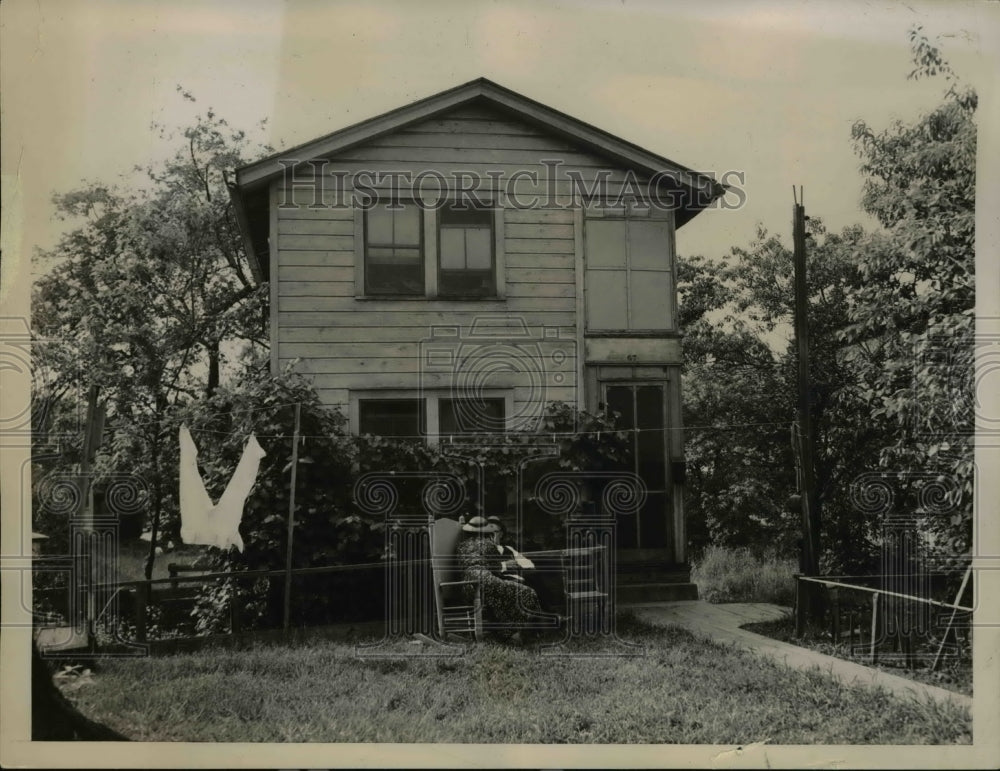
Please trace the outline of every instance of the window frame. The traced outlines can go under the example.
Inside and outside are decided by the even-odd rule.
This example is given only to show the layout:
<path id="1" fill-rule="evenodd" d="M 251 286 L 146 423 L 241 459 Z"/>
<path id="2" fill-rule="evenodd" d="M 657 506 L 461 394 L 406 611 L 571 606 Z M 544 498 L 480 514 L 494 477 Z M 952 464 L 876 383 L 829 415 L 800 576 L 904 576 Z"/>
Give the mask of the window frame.
<path id="1" fill-rule="evenodd" d="M 629 206 L 590 210 L 585 213 L 583 230 L 584 280 L 584 326 L 586 334 L 607 334 L 624 335 L 647 334 L 676 334 L 678 327 L 675 227 L 673 216 L 655 216 L 649 207 Z M 622 327 L 593 327 L 587 295 L 590 288 L 588 277 L 593 272 L 625 272 L 625 282 L 626 325 Z M 632 311 L 633 299 L 632 284 L 634 272 L 666 273 L 668 283 L 668 294 L 671 305 L 666 325 L 662 328 L 632 326 Z M 655 222 L 664 224 L 667 231 L 664 249 L 667 260 L 666 270 L 659 271 L 648 268 L 635 268 L 632 264 L 630 223 Z M 591 223 L 606 222 L 624 222 L 624 253 L 625 259 L 623 267 L 593 266 L 588 256 L 588 238 L 587 231 Z"/>
<path id="2" fill-rule="evenodd" d="M 468 206 L 468 210 L 477 214 L 483 213 L 487 215 L 481 219 L 489 221 L 490 234 L 489 238 L 490 252 L 490 266 L 485 269 L 445 269 L 442 264 L 442 230 L 452 228 L 464 231 L 468 226 L 443 222 L 445 210 L 453 208 L 451 203 L 436 210 L 437 246 L 435 258 L 437 277 L 437 295 L 443 299 L 480 299 L 497 297 L 497 253 L 498 249 L 496 205 L 492 203 L 487 207 Z M 490 290 L 487 294 L 443 292 L 444 273 L 459 273 L 463 271 L 478 274 L 487 274 L 490 279 Z M 466 264 L 469 257 L 466 253 Z"/>
<path id="3" fill-rule="evenodd" d="M 420 201 L 413 196 L 397 195 L 393 200 L 404 205 L 413 204 L 421 210 L 421 263 L 424 269 L 424 288 L 421 294 L 379 293 L 367 292 L 366 271 L 366 258 L 368 245 L 366 241 L 366 206 L 354 206 L 355 299 L 360 301 L 371 300 L 404 301 L 433 300 L 481 302 L 506 302 L 505 217 L 505 209 L 497 198 L 485 202 L 483 208 L 493 213 L 492 228 L 493 232 L 492 249 L 493 293 L 488 295 L 443 295 L 439 293 L 439 209 L 443 206 L 429 201 Z"/>
<path id="4" fill-rule="evenodd" d="M 456 434 L 448 435 L 440 433 L 440 400 L 462 398 L 461 394 L 456 394 L 449 388 L 437 389 L 351 389 L 349 393 L 348 412 L 349 428 L 352 435 L 360 436 L 360 405 L 361 401 L 384 400 L 390 401 L 407 400 L 416 400 L 422 402 L 422 407 L 418 407 L 422 414 L 424 435 L 418 438 L 425 440 L 429 445 L 438 445 L 443 437 L 456 436 L 488 436 L 487 432 L 472 434 Z M 481 396 L 486 399 L 504 399 L 504 427 L 502 432 L 494 432 L 499 437 L 511 431 L 514 402 L 514 388 L 491 388 L 483 390 Z"/>
<path id="5" fill-rule="evenodd" d="M 391 205 L 416 206 L 418 223 L 418 243 L 416 247 L 391 244 L 373 245 L 369 243 L 369 212 L 376 207 L 356 207 L 356 213 L 360 215 L 360 286 L 363 296 L 410 299 L 424 297 L 427 293 L 427 284 L 426 269 L 421 274 L 422 285 L 420 292 L 377 292 L 369 290 L 369 248 L 380 248 L 417 249 L 417 264 L 422 267 L 426 258 L 427 244 L 425 212 L 416 200 L 411 198 L 397 197 L 383 204 Z M 382 206 L 383 201 L 375 205 Z M 356 222 L 356 237 L 358 236 Z"/>
<path id="6" fill-rule="evenodd" d="M 421 440 L 426 436 L 427 415 L 426 402 L 418 396 L 401 396 L 374 398 L 362 396 L 357 399 L 357 435 L 370 434 L 390 439 Z M 410 402 L 415 403 L 417 411 L 417 435 L 385 435 L 361 430 L 362 404 L 372 402 L 393 403 Z"/>

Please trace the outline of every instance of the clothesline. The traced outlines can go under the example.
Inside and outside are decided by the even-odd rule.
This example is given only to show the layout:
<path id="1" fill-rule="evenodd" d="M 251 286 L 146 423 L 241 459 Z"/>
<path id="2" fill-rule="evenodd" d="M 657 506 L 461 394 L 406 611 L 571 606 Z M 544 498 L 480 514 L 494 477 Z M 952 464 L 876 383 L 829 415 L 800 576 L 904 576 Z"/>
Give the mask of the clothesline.
<path id="1" fill-rule="evenodd" d="M 210 418 L 228 415 L 276 410 L 287 407 L 291 407 L 304 404 L 301 402 L 285 403 L 256 408 L 241 408 L 225 410 L 207 414 L 203 417 Z M 141 427 L 153 425 L 158 421 L 144 421 L 138 422 L 129 420 L 128 425 L 135 427 Z M 230 432 L 221 432 L 224 433 L 232 433 Z M 204 431 L 206 429 L 198 429 Z"/>
<path id="2" fill-rule="evenodd" d="M 570 435 L 582 436 L 619 433 L 633 434 L 706 429 L 727 430 L 739 428 L 770 426 L 792 426 L 795 420 L 781 421 L 692 425 L 655 428 L 629 428 L 558 432 L 544 431 L 508 431 L 498 435 L 506 436 L 553 435 L 551 436 Z M 242 413 L 250 413 L 274 410 L 301 405 L 303 402 L 291 402 L 256 408 L 242 408 L 211 413 L 205 417 L 209 418 Z M 220 431 L 212 429 L 188 426 L 191 433 L 210 434 L 220 436 L 231 436 L 244 432 L 238 431 Z M 256 434 L 258 438 L 277 439 L 290 438 L 291 432 L 276 434 Z M 314 435 L 300 434 L 300 439 L 327 439 L 333 436 L 328 434 Z M 411 435 L 378 435 L 385 439 L 404 439 L 419 438 Z M 128 423 L 138 427 L 152 425 L 155 421 Z M 449 436 L 447 433 L 438 436 Z"/>
<path id="3" fill-rule="evenodd" d="M 496 432 L 497 437 L 531 436 L 551 436 L 555 438 L 569 436 L 598 436 L 605 434 L 661 433 L 671 431 L 686 431 L 700 429 L 711 429 L 726 430 L 740 428 L 768 426 L 790 426 L 793 421 L 777 421 L 773 422 L 718 424 L 711 424 L 688 426 L 678 426 L 655 428 L 605 429 L 601 430 L 553 432 L 549 431 L 518 431 Z M 235 433 L 230 431 L 218 431 L 207 429 L 190 428 L 192 433 L 203 433 L 229 436 Z M 424 435 L 389 435 L 379 434 L 378 438 L 389 439 L 409 439 L 420 438 Z M 279 434 L 255 434 L 259 438 L 283 439 L 291 436 L 291 432 Z M 313 435 L 300 434 L 299 439 L 329 439 L 336 435 L 329 434 Z M 480 437 L 492 435 L 486 432 L 466 435 Z M 439 438 L 462 436 L 464 435 L 438 434 Z"/>

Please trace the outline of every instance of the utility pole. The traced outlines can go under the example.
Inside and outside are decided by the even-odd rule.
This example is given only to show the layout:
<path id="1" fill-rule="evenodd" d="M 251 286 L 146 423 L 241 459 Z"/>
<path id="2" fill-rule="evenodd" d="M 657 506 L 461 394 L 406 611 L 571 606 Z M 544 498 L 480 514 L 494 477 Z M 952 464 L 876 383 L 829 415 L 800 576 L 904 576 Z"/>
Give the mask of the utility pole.
<path id="1" fill-rule="evenodd" d="M 800 492 L 803 539 L 801 570 L 806 576 L 816 576 L 818 572 L 820 545 L 819 533 L 820 525 L 820 512 L 815 480 L 814 454 L 815 438 L 811 420 L 808 323 L 808 289 L 806 267 L 806 243 L 804 198 L 801 186 L 797 197 L 793 186 L 793 249 L 795 306 L 794 325 L 798 357 L 798 449 L 801 466 L 801 487 Z M 815 620 L 820 610 L 814 584 L 806 584 L 811 588 L 806 592 L 807 614 Z"/>
<path id="2" fill-rule="evenodd" d="M 86 420 L 86 425 L 78 476 L 78 521 L 82 524 L 83 532 L 74 535 L 74 539 L 83 539 L 76 546 L 87 572 L 86 582 L 87 590 L 83 599 L 88 647 L 94 649 L 96 638 L 97 599 L 95 586 L 98 575 L 97 561 L 100 554 L 94 523 L 92 469 L 102 439 L 105 420 L 105 406 L 98 403 L 99 389 L 95 383 L 89 387 Z"/>

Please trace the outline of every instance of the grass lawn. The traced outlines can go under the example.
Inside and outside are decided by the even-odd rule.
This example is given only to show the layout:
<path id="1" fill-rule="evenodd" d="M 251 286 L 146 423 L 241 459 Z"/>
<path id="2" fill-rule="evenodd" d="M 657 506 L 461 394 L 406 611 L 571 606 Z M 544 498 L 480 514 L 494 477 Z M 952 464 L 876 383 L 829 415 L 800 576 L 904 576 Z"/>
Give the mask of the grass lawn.
<path id="1" fill-rule="evenodd" d="M 305 742 L 664 743 L 882 744 L 970 743 L 972 722 L 968 711 L 951 705 L 900 699 L 882 691 L 846 686 L 822 674 L 800 671 L 698 638 L 681 629 L 652 627 L 628 616 L 619 624 L 619 636 L 644 646 L 644 657 L 542 657 L 534 646 L 514 647 L 489 643 L 471 646 L 466 655 L 443 658 L 358 659 L 352 644 L 325 641 L 289 646 L 257 644 L 246 650 L 215 649 L 148 659 L 104 661 L 88 683 L 66 693 L 84 713 L 139 741 Z M 407 641 L 400 641 L 400 650 L 417 649 Z"/>
<path id="2" fill-rule="evenodd" d="M 892 661 L 884 653 L 875 666 L 880 669 L 920 682 L 934 685 L 967 695 L 972 697 L 972 666 L 971 655 L 944 657 L 938 672 L 932 672 L 926 664 L 927 657 L 932 655 L 933 646 L 929 646 L 924 652 L 924 662 L 913 669 L 907 669 L 901 661 Z M 852 655 L 848 640 L 834 644 L 827 630 L 807 629 L 803 638 L 796 638 L 794 618 L 790 616 L 780 620 L 744 625 L 745 629 L 767 637 L 814 650 L 832 656 L 872 667 L 868 655 Z"/>

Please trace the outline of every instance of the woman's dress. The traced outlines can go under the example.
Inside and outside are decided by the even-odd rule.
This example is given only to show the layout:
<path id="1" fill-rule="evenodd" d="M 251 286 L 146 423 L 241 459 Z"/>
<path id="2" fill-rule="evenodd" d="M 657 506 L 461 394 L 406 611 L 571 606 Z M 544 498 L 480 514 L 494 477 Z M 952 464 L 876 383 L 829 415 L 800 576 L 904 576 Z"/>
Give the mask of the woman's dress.
<path id="1" fill-rule="evenodd" d="M 533 619 L 538 621 L 538 614 L 543 614 L 536 592 L 524 583 L 499 577 L 501 556 L 493 540 L 478 537 L 468 537 L 460 542 L 457 550 L 460 562 L 463 567 L 463 579 L 476 581 L 482 586 L 484 615 L 488 621 L 518 625 Z M 475 587 L 469 586 L 467 600 L 471 602 Z"/>

